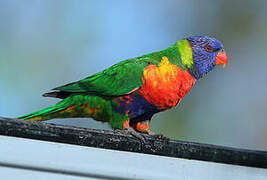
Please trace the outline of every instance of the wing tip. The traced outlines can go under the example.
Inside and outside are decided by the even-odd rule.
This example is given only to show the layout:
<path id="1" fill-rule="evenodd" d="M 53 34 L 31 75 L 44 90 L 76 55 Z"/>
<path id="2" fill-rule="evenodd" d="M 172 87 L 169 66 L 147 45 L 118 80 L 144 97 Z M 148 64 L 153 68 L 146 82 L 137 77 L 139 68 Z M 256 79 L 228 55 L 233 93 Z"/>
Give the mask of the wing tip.
<path id="1" fill-rule="evenodd" d="M 42 95 L 42 96 L 46 97 L 50 97 L 64 99 L 73 94 L 72 92 L 60 91 L 52 91 L 54 92 L 49 92 Z"/>
<path id="2" fill-rule="evenodd" d="M 59 92 L 48 92 L 50 93 L 45 93 L 41 96 L 46 97 L 57 97 L 57 93 Z M 54 90 L 54 89 L 53 88 L 53 90 Z"/>

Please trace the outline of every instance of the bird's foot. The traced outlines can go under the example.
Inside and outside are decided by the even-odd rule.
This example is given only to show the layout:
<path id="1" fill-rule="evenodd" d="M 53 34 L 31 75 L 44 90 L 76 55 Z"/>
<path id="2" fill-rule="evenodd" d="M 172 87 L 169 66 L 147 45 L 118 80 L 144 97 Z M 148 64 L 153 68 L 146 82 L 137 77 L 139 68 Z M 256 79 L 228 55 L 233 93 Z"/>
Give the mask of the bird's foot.
<path id="1" fill-rule="evenodd" d="M 138 139 L 141 143 L 145 143 L 146 141 L 145 135 L 138 132 L 129 125 L 129 120 L 126 120 L 123 125 L 122 130 L 124 131 L 119 130 L 115 130 L 115 132 L 118 131 L 123 132 L 125 134 L 129 134 Z"/>
<path id="2" fill-rule="evenodd" d="M 125 127 L 124 130 L 125 133 L 130 134 L 134 137 L 141 141 L 141 143 L 146 143 L 146 137 L 145 136 L 147 135 L 138 132 L 133 129 L 134 128 L 129 127 Z"/>
<path id="3" fill-rule="evenodd" d="M 130 127 L 125 127 L 127 128 L 124 128 L 123 132 L 126 132 L 124 133 L 129 134 L 136 138 L 142 143 L 146 143 L 146 137 L 145 136 L 147 135 L 138 132 L 134 130 L 134 129 Z"/>
<path id="4" fill-rule="evenodd" d="M 149 129 L 149 121 L 147 120 L 148 121 L 143 121 L 136 123 L 133 127 L 134 129 L 142 134 L 146 134 L 160 140 L 170 141 L 168 140 L 170 139 L 162 134 L 157 134 L 153 132 Z"/>

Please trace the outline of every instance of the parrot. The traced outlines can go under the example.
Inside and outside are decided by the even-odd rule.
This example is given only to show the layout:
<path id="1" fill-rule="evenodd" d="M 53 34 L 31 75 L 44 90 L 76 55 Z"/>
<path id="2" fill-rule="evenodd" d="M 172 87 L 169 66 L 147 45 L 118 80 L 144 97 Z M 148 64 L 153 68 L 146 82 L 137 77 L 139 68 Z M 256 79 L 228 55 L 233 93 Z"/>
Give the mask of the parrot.
<path id="1" fill-rule="evenodd" d="M 86 118 L 92 118 L 97 121 L 108 122 L 112 129 L 124 130 L 140 138 L 138 134 L 157 135 L 149 129 L 149 124 L 153 115 L 159 112 L 165 111 L 174 107 L 180 102 L 193 86 L 195 82 L 204 76 L 218 65 L 226 66 L 227 62 L 227 56 L 222 43 L 217 39 L 207 36 L 199 35 L 201 36 L 190 36 L 178 41 L 166 49 L 130 59 L 122 61 L 102 71 L 85 78 L 79 81 L 73 82 L 53 89 L 49 92 L 42 95 L 45 97 L 50 97 L 62 99 L 57 104 L 39 111 L 22 116 L 17 118 L 25 120 L 42 121 L 59 118 L 73 118 L 77 117 Z"/>

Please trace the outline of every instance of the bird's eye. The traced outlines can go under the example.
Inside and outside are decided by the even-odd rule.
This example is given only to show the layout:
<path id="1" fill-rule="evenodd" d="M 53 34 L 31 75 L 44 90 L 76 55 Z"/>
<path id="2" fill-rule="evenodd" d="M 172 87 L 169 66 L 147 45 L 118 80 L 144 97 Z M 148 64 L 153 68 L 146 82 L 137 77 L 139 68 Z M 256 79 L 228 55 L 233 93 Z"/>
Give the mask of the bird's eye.
<path id="1" fill-rule="evenodd" d="M 213 50 L 211 46 L 210 45 L 206 45 L 208 46 L 205 46 L 206 51 L 208 52 L 212 52 Z"/>

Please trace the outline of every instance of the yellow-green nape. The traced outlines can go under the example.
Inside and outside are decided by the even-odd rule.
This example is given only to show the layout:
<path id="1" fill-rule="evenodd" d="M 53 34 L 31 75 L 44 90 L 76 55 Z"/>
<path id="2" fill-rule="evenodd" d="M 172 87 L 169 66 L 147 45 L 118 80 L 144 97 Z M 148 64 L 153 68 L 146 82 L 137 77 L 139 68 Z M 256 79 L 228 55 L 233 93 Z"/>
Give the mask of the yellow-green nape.
<path id="1" fill-rule="evenodd" d="M 193 52 L 190 44 L 188 40 L 184 39 L 185 40 L 181 40 L 177 41 L 176 45 L 178 48 L 181 55 L 182 62 L 186 67 L 191 68 L 194 63 L 193 58 Z"/>

